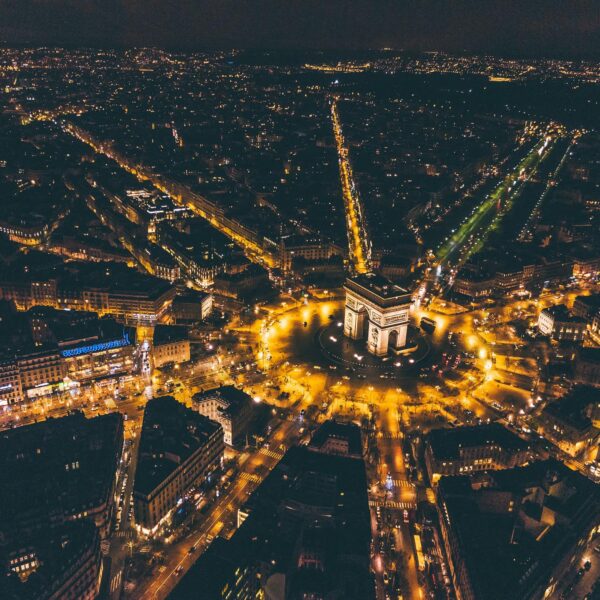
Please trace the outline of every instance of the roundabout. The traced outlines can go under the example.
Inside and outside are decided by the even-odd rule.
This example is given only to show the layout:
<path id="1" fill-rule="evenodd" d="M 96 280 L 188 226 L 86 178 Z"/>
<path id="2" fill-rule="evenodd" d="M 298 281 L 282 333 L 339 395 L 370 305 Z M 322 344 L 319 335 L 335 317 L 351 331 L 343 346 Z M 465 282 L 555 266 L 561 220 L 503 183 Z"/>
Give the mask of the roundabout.
<path id="1" fill-rule="evenodd" d="M 390 350 L 385 356 L 375 356 L 367 351 L 366 343 L 364 339 L 355 340 L 344 336 L 342 319 L 344 314 L 336 314 L 330 323 L 319 329 L 316 336 L 316 342 L 322 354 L 327 361 L 336 365 L 345 367 L 358 373 L 365 375 L 371 372 L 379 377 L 383 374 L 391 378 L 402 377 L 412 374 L 427 363 L 432 351 L 431 343 L 421 331 L 412 324 L 408 324 L 406 344 L 401 350 Z"/>

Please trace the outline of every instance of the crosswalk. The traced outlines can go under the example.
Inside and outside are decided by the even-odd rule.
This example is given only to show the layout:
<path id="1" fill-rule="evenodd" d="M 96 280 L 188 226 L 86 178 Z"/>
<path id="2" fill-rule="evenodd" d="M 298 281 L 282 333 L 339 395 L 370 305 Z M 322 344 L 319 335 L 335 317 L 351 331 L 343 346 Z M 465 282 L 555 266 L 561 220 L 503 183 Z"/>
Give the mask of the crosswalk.
<path id="1" fill-rule="evenodd" d="M 389 432 L 383 432 L 380 437 L 383 439 L 388 439 L 397 440 L 402 439 L 403 435 L 399 432 L 391 432 L 387 431 Z"/>
<path id="2" fill-rule="evenodd" d="M 250 473 L 245 472 L 241 472 L 243 473 L 240 473 L 240 478 L 243 480 L 250 481 L 254 483 L 260 483 L 261 479 L 258 475 Z"/>
<path id="3" fill-rule="evenodd" d="M 279 460 L 283 457 L 284 453 L 283 452 L 279 452 L 265 448 L 261 448 L 260 453 L 264 454 L 269 457 L 274 459 Z"/>
<path id="4" fill-rule="evenodd" d="M 113 577 L 111 581 L 110 588 L 110 592 L 113 593 L 118 589 L 121 583 L 122 575 L 122 570 L 119 570 Z"/>
<path id="5" fill-rule="evenodd" d="M 412 509 L 416 509 L 416 502 L 405 502 L 385 500 L 369 500 L 369 507 L 377 507 L 400 510 L 404 509 L 408 510 Z"/>
<path id="6" fill-rule="evenodd" d="M 404 479 L 393 479 L 391 480 L 393 487 L 398 488 L 414 489 L 415 485 Z M 384 484 L 388 482 L 383 482 Z"/>
<path id="7" fill-rule="evenodd" d="M 113 536 L 114 537 L 118 538 L 131 539 L 134 537 L 134 533 L 135 533 L 133 529 L 124 529 L 126 530 L 121 530 L 114 533 Z"/>

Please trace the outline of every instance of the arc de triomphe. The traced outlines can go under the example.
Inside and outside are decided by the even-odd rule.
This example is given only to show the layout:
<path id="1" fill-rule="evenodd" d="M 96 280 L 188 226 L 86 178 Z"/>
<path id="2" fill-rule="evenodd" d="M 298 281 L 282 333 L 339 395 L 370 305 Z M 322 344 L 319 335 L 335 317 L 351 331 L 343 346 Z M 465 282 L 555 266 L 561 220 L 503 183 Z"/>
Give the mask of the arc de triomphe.
<path id="1" fill-rule="evenodd" d="M 344 286 L 346 296 L 344 326 L 344 335 L 355 340 L 364 338 L 366 333 L 368 352 L 379 357 L 387 354 L 389 350 L 396 351 L 402 349 L 406 344 L 409 319 L 409 313 L 412 301 L 411 294 L 406 290 L 395 284 L 380 274 L 372 273 L 367 273 L 348 278 Z"/>

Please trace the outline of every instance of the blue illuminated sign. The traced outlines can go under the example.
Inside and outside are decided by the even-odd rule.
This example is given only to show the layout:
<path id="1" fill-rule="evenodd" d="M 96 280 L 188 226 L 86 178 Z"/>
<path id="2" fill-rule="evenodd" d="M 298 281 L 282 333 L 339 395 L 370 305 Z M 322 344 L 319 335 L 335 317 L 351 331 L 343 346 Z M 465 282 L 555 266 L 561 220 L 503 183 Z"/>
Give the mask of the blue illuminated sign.
<path id="1" fill-rule="evenodd" d="M 61 353 L 63 357 L 71 357 L 106 350 L 118 348 L 130 345 L 129 333 L 125 333 L 121 339 L 113 340 L 105 342 L 75 348 L 62 350 Z"/>

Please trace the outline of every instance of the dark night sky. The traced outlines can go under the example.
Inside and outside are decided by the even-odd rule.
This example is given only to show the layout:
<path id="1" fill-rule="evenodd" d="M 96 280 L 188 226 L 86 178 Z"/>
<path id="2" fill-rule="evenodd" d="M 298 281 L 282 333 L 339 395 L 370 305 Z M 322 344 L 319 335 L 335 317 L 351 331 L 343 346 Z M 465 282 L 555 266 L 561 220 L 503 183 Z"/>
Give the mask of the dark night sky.
<path id="1" fill-rule="evenodd" d="M 346 49 L 390 47 L 417 50 L 442 50 L 510 54 L 571 56 L 600 55 L 600 0 L 263 0 L 0 0 L 0 40 L 9 43 L 81 44 L 111 46 L 155 45 L 173 48 L 249 47 L 276 48 L 280 47 Z"/>

